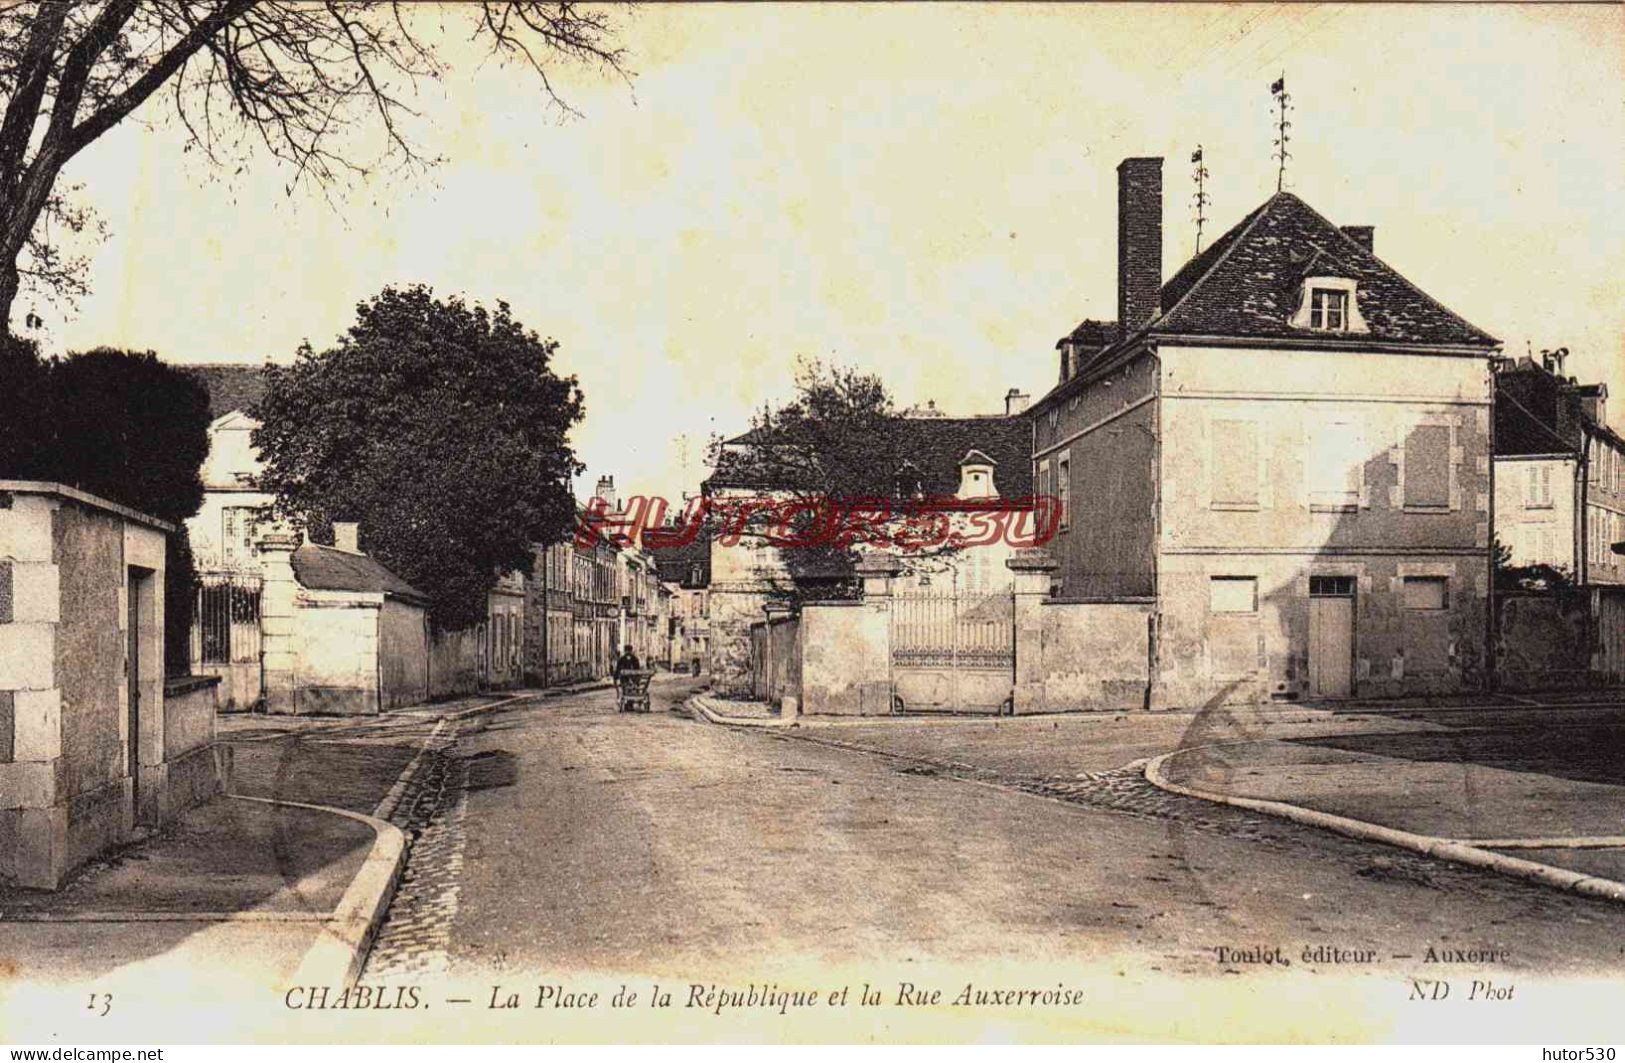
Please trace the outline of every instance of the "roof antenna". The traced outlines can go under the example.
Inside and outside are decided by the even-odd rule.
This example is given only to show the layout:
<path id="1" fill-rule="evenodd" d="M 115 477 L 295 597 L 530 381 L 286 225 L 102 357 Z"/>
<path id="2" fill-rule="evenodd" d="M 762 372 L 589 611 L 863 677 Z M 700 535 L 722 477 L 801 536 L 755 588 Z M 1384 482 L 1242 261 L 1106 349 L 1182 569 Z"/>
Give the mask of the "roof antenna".
<path id="1" fill-rule="evenodd" d="M 1203 145 L 1199 144 L 1191 156 L 1196 191 L 1193 198 L 1196 217 L 1196 237 L 1195 250 L 1198 255 L 1201 250 L 1203 228 L 1206 220 L 1205 209 L 1210 203 L 1210 198 L 1205 192 L 1205 181 L 1208 176 L 1208 171 L 1204 163 Z"/>
<path id="2" fill-rule="evenodd" d="M 1291 98 L 1285 88 L 1284 72 L 1271 86 L 1271 92 L 1279 107 L 1277 134 L 1274 144 L 1276 149 L 1271 158 L 1279 160 L 1277 188 L 1278 193 L 1284 189 L 1284 177 L 1287 161 L 1291 157 L 1288 147 L 1290 137 L 1289 132 L 1292 124 L 1287 118 L 1287 114 L 1291 107 Z"/>

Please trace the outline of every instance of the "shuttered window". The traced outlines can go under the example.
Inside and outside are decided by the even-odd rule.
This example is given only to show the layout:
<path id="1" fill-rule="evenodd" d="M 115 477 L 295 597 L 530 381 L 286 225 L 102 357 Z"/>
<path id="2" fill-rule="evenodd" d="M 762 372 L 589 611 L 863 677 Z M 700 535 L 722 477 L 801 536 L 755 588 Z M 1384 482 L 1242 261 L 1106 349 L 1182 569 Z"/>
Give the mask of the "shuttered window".
<path id="1" fill-rule="evenodd" d="M 1233 420 L 1216 420 L 1211 424 L 1210 461 L 1212 472 L 1212 505 L 1220 507 L 1256 507 L 1259 502 L 1259 460 L 1258 427 L 1254 422 Z"/>
<path id="2" fill-rule="evenodd" d="M 1310 508 L 1343 510 L 1358 507 L 1367 448 L 1358 425 L 1342 422 L 1328 422 L 1311 428 L 1305 470 Z"/>
<path id="3" fill-rule="evenodd" d="M 1406 440 L 1404 454 L 1404 506 L 1445 508 L 1450 504 L 1450 428 L 1443 425 L 1418 425 L 1411 430 Z"/>

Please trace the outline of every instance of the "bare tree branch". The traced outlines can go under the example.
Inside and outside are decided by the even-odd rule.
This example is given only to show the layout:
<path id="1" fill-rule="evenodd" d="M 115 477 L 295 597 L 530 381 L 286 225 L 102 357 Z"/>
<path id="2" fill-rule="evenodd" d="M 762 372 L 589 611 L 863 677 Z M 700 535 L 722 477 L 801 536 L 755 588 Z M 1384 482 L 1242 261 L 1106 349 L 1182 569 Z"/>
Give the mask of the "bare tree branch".
<path id="1" fill-rule="evenodd" d="M 309 181 L 326 192 L 347 177 L 371 174 L 376 161 L 423 168 L 439 160 L 423 150 L 410 127 L 419 115 L 409 101 L 421 83 L 443 75 L 439 33 L 424 32 L 424 9 L 396 0 L 23 0 L 0 8 L 0 332 L 8 332 L 11 308 L 23 280 L 70 296 L 84 293 L 84 258 L 54 246 L 50 226 L 85 236 L 96 232 L 54 189 L 65 163 L 139 110 L 161 90 L 188 141 L 211 165 L 227 165 L 229 154 L 258 149 L 291 168 L 289 190 Z M 576 114 L 554 87 L 555 63 L 593 66 L 628 78 L 608 13 L 556 0 L 485 0 L 443 10 L 469 22 L 495 55 L 532 73 L 549 100 L 565 114 Z M 382 148 L 362 152 L 352 134 L 370 128 L 380 131 Z"/>

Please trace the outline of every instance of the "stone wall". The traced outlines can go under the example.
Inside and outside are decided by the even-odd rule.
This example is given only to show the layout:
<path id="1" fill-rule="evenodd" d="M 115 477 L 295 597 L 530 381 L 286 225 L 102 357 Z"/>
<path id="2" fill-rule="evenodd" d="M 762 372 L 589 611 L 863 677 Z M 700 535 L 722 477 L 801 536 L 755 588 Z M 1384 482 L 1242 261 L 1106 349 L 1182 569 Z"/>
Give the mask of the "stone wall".
<path id="1" fill-rule="evenodd" d="M 1042 703 L 1023 706 L 1023 711 L 1118 711 L 1146 708 L 1149 674 L 1149 623 L 1152 610 L 1149 603 L 1044 601 L 1037 609 L 1039 667 L 1042 674 Z"/>
<path id="2" fill-rule="evenodd" d="M 382 706 L 386 709 L 420 704 L 429 700 L 428 630 L 425 610 L 420 606 L 396 599 L 385 599 L 379 615 L 379 640 Z"/>
<path id="3" fill-rule="evenodd" d="M 802 713 L 825 715 L 881 715 L 893 712 L 889 657 L 888 606 L 872 599 L 863 601 L 809 604 L 802 607 L 800 624 L 801 690 L 799 702 Z"/>
<path id="4" fill-rule="evenodd" d="M 165 699 L 163 646 L 165 525 L 146 516 L 60 485 L 0 481 L 0 880 L 28 887 L 55 888 L 78 866 L 129 838 L 134 823 L 160 827 L 181 809 L 216 792 L 218 777 L 213 768 L 213 703 L 172 705 Z"/>
<path id="5" fill-rule="evenodd" d="M 429 645 L 429 696 L 432 700 L 475 693 L 479 689 L 480 675 L 480 642 L 477 627 L 459 631 L 437 631 L 433 633 Z"/>
<path id="6" fill-rule="evenodd" d="M 305 590 L 300 595 L 296 615 L 295 713 L 304 714 L 371 715 L 380 711 L 379 640 L 379 619 L 383 595 Z"/>
<path id="7" fill-rule="evenodd" d="M 1501 592 L 1497 605 L 1497 662 L 1498 686 L 1500 690 L 1515 691 L 1584 687 L 1605 680 L 1603 675 L 1593 673 L 1592 609 L 1589 590 L 1561 592 Z"/>

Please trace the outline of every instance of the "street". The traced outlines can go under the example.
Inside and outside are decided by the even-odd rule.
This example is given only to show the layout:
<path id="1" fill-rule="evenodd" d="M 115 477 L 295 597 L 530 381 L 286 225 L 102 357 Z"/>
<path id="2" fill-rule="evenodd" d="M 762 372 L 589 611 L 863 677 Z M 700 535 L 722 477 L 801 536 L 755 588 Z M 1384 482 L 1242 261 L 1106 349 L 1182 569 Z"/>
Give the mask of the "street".
<path id="1" fill-rule="evenodd" d="M 1246 978 L 1271 967 L 1248 952 L 1277 947 L 1301 969 L 1303 951 L 1321 945 L 1370 954 L 1326 974 L 1420 976 L 1427 948 L 1504 951 L 1496 971 L 1596 975 L 1622 966 L 1625 908 L 1155 790 L 1134 770 L 1109 770 L 1078 751 L 1092 777 L 1077 780 L 1066 800 L 1020 792 L 994 774 L 956 778 L 901 756 L 856 749 L 837 727 L 782 735 L 701 724 L 669 711 L 693 682 L 667 679 L 655 686 L 655 712 L 620 716 L 608 691 L 521 703 L 462 725 L 438 810 L 424 831 L 366 970 L 366 979 L 528 977 L 543 971 L 618 972 L 686 980 L 725 976 L 742 981 L 778 970 L 882 964 L 1107 964 L 1128 971 Z M 989 724 L 934 722 L 933 733 Z M 1171 721 L 1140 717 L 1153 734 Z"/>

